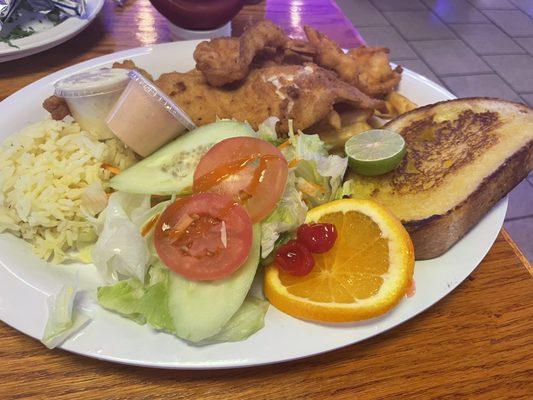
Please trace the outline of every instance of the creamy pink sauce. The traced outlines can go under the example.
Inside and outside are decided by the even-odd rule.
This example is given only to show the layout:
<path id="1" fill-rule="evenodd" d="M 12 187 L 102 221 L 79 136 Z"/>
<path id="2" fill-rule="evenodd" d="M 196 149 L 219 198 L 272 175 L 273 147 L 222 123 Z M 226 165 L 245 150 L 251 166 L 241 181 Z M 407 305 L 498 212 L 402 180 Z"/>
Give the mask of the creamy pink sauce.
<path id="1" fill-rule="evenodd" d="M 106 121 L 108 126 L 118 138 L 139 155 L 146 157 L 187 130 L 165 107 L 157 98 L 145 92 L 139 83 L 132 80 L 128 85 L 108 116 Z"/>

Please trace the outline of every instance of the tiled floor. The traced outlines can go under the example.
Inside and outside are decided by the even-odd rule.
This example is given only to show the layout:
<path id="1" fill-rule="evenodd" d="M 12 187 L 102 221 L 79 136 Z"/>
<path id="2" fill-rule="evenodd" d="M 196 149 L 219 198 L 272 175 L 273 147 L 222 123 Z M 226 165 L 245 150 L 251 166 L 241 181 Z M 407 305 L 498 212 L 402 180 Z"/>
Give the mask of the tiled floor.
<path id="1" fill-rule="evenodd" d="M 369 45 L 383 45 L 390 48 L 392 61 L 420 73 L 441 84 L 460 97 L 477 96 L 497 97 L 528 104 L 533 107 L 533 0 L 336 0 Z M 533 262 L 533 173 L 511 192 L 505 226 L 529 260 Z"/>

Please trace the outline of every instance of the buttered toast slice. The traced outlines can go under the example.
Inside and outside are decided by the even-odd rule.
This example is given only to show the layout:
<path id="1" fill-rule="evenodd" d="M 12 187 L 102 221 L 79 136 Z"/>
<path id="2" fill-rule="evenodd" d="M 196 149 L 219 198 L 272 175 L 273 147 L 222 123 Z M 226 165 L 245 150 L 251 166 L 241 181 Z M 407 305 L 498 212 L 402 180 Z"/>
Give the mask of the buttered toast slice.
<path id="1" fill-rule="evenodd" d="M 442 102 L 420 108 L 404 114 L 386 124 L 384 128 L 401 133 L 407 144 L 407 152 L 400 166 L 390 173 L 372 178 L 351 173 L 354 179 L 353 198 L 370 198 L 388 207 L 404 224 L 412 237 L 417 260 L 437 257 L 447 250 L 474 226 L 489 209 L 523 179 L 533 167 L 533 110 L 525 105 L 489 98 L 467 98 Z"/>

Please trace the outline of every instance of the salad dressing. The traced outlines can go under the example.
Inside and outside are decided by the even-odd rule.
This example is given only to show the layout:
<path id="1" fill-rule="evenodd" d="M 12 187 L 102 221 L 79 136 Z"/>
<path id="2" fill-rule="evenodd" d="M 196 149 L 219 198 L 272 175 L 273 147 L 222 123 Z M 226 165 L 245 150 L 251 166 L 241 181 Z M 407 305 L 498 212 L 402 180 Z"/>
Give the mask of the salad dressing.
<path id="1" fill-rule="evenodd" d="M 141 235 L 144 237 L 152 230 L 156 223 L 160 215 L 160 213 L 159 213 L 155 215 L 142 227 L 141 231 Z"/>
<path id="2" fill-rule="evenodd" d="M 108 112 L 105 121 L 109 130 L 130 148 L 142 157 L 147 157 L 161 147 L 187 131 L 195 128 L 188 115 L 180 108 L 158 88 L 136 71 L 129 71 L 126 76 L 130 78 L 127 85 Z"/>
<path id="3" fill-rule="evenodd" d="M 251 197 L 255 192 L 258 186 L 263 181 L 267 161 L 281 158 L 279 156 L 271 155 L 252 154 L 252 155 L 246 158 L 240 159 L 214 169 L 201 177 L 195 184 L 195 191 L 200 192 L 207 191 L 219 183 L 233 175 L 237 174 L 246 168 L 251 162 L 258 161 L 259 165 L 255 169 L 251 182 L 244 188 L 240 190 Z"/>
<path id="4" fill-rule="evenodd" d="M 55 85 L 55 95 L 64 98 L 74 118 L 83 129 L 91 133 L 100 140 L 110 139 L 114 137 L 113 133 L 104 122 L 106 117 L 117 101 L 128 84 L 128 70 L 116 68 L 101 68 L 96 70 L 75 74 L 59 81 Z"/>
<path id="5" fill-rule="evenodd" d="M 238 173 L 248 166 L 251 162 L 258 161 L 258 165 L 255 169 L 250 183 L 243 189 L 239 193 L 239 199 L 240 203 L 246 203 L 254 194 L 259 184 L 263 181 L 268 161 L 281 158 L 279 156 L 269 155 L 254 154 L 246 158 L 240 159 L 214 169 L 199 179 L 195 186 L 195 192 L 200 192 L 207 191 L 229 177 Z M 168 235 L 172 241 L 176 241 L 184 233 L 188 233 L 187 228 L 199 217 L 191 218 L 185 229 L 181 228 L 176 229 L 176 226 L 169 230 Z M 161 214 L 157 214 L 150 219 L 141 229 L 141 235 L 144 237 L 153 229 L 160 215 Z M 230 202 L 221 212 L 222 218 L 238 203 L 234 202 Z M 181 220 L 175 225 L 180 225 Z"/>
<path id="6" fill-rule="evenodd" d="M 220 211 L 220 218 L 208 216 L 201 216 L 197 214 L 185 214 L 173 226 L 169 226 L 163 223 L 163 230 L 170 243 L 174 244 L 184 237 L 182 235 L 198 235 L 203 236 L 211 231 L 211 227 L 220 225 L 220 236 L 223 247 L 227 248 L 227 236 L 226 225 L 224 219 L 228 213 L 234 206 L 238 205 L 238 203 L 231 201 Z M 191 240 L 180 246 L 181 251 L 189 256 L 199 259 L 203 258 L 202 250 L 192 253 L 191 250 L 193 244 Z M 142 236 L 145 237 L 154 227 L 162 213 L 158 213 L 149 220 L 143 227 L 141 231 Z M 204 249 L 206 256 L 213 256 L 217 249 L 212 247 Z"/>

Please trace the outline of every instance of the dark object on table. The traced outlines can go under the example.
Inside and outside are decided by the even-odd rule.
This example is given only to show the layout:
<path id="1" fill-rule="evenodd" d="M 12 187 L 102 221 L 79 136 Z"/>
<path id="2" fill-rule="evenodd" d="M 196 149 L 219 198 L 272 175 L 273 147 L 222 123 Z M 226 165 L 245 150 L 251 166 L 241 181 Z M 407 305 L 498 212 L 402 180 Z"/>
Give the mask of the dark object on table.
<path id="1" fill-rule="evenodd" d="M 244 4 L 244 0 L 150 0 L 154 7 L 169 20 L 173 24 L 185 29 L 202 31 L 203 30 L 213 30 L 222 26 L 230 21 L 240 10 Z"/>

